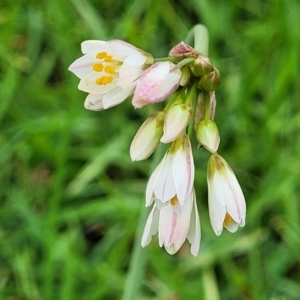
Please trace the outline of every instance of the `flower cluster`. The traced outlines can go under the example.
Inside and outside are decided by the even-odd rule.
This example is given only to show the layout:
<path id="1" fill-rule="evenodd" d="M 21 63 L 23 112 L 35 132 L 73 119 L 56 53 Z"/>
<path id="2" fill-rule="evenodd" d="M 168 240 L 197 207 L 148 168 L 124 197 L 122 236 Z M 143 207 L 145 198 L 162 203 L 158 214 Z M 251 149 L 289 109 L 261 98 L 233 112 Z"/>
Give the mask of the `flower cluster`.
<path id="1" fill-rule="evenodd" d="M 133 161 L 144 160 L 152 154 L 160 143 L 169 144 L 167 151 L 149 179 L 146 190 L 146 206 L 153 206 L 147 220 L 141 242 L 143 247 L 149 244 L 153 236 L 158 233 L 159 245 L 164 247 L 169 254 L 175 254 L 187 239 L 191 245 L 191 253 L 196 257 L 200 247 L 200 221 L 197 207 L 194 180 L 195 169 L 190 138 L 194 131 L 199 145 L 211 153 L 208 163 L 207 172 L 209 214 L 212 227 L 216 235 L 220 235 L 225 227 L 232 233 L 245 224 L 246 206 L 241 188 L 232 170 L 227 163 L 217 152 L 220 141 L 219 131 L 214 120 L 216 103 L 215 90 L 220 86 L 220 74 L 207 57 L 190 46 L 182 42 L 171 49 L 167 58 L 155 59 L 149 54 L 123 41 L 112 40 L 110 41 L 87 41 L 82 43 L 83 56 L 70 65 L 69 70 L 80 78 L 79 89 L 88 93 L 85 102 L 85 108 L 92 110 L 102 110 L 118 105 L 132 95 L 132 105 L 137 109 L 169 99 L 163 110 L 158 111 L 148 117 L 137 132 L 130 146 L 130 156 Z"/>

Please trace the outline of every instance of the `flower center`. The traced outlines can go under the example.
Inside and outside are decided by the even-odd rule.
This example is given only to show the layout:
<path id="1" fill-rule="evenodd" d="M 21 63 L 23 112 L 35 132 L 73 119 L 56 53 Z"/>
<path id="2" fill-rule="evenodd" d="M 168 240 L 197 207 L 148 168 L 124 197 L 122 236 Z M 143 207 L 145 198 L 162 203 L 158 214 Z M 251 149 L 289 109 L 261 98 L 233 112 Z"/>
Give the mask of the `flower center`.
<path id="1" fill-rule="evenodd" d="M 96 58 L 99 62 L 94 63 L 92 67 L 93 71 L 103 73 L 94 82 L 98 85 L 105 85 L 110 83 L 113 82 L 114 78 L 113 76 L 116 72 L 117 65 L 116 61 L 112 58 L 112 55 L 108 55 L 107 52 L 103 51 L 97 53 Z"/>
<path id="2" fill-rule="evenodd" d="M 231 216 L 227 213 L 226 213 L 223 223 L 223 227 L 225 227 L 234 222 L 234 221 Z"/>
<path id="3" fill-rule="evenodd" d="M 177 196 L 174 196 L 170 201 L 171 205 L 176 205 L 174 204 L 178 203 L 178 199 Z"/>

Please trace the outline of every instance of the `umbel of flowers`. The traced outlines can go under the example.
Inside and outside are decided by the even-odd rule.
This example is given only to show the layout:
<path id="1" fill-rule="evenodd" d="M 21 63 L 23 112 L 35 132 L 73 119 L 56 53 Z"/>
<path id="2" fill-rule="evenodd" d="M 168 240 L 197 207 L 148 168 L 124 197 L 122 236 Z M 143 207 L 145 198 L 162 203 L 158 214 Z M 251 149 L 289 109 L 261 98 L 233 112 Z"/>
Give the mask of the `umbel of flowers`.
<path id="1" fill-rule="evenodd" d="M 197 207 L 194 180 L 195 169 L 190 138 L 195 133 L 198 144 L 211 153 L 207 169 L 208 203 L 210 222 L 216 235 L 220 235 L 225 228 L 232 232 L 245 225 L 246 206 L 242 190 L 232 170 L 226 161 L 217 153 L 220 141 L 220 137 L 217 125 L 214 119 L 216 104 L 215 90 L 220 86 L 220 74 L 207 57 L 192 47 L 182 42 L 171 49 L 168 57 L 156 59 L 151 55 L 123 41 L 113 40 L 109 41 L 86 41 L 82 43 L 82 51 L 84 55 L 71 64 L 69 70 L 80 78 L 78 89 L 88 93 L 85 102 L 85 108 L 92 110 L 103 110 L 117 105 L 131 97 L 133 108 L 139 108 L 165 101 L 164 109 L 158 111 L 148 117 L 137 132 L 130 146 L 130 156 L 133 161 L 145 160 L 154 152 L 160 143 L 169 144 L 168 148 L 164 156 L 151 175 L 146 188 L 146 206 L 153 206 L 146 222 L 141 243 L 143 247 L 149 244 L 153 236 L 158 234 L 159 245 L 164 247 L 169 254 L 175 254 L 186 240 L 191 244 L 191 253 L 196 257 L 200 248 L 200 220 Z"/>

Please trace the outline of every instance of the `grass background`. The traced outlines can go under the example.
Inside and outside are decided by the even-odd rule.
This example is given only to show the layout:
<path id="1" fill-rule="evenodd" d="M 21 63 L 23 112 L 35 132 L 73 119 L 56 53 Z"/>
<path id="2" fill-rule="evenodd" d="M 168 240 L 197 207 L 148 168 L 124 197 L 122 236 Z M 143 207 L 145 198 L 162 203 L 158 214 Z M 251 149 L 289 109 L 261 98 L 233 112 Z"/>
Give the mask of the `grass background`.
<path id="1" fill-rule="evenodd" d="M 53 0 L 49 1 L 21 0 L 2 0 L 0 4 L 0 276 L 0 299 L 14 300 L 65 299 L 107 300 L 121 299 L 126 281 L 147 179 L 151 170 L 151 158 L 143 162 L 131 163 L 128 151 L 131 140 L 145 118 L 160 106 L 135 111 L 129 101 L 103 112 L 86 111 L 83 107 L 85 94 L 77 90 L 78 79 L 66 70 L 80 54 L 80 42 L 89 39 L 123 39 L 159 57 L 165 57 L 171 47 L 184 39 L 189 29 L 196 23 L 203 23 L 210 32 L 210 58 L 221 73 L 222 84 L 217 93 L 217 110 L 216 119 L 221 135 L 220 153 L 233 168 L 243 189 L 247 203 L 247 224 L 235 234 L 224 232 L 221 237 L 215 237 L 209 223 L 207 205 L 206 166 L 208 153 L 194 149 L 196 172 L 195 184 L 202 229 L 201 253 L 197 258 L 191 257 L 187 244 L 173 257 L 160 250 L 156 237 L 143 253 L 147 258 L 143 274 L 135 279 L 141 286 L 137 299 L 175 300 L 180 299 L 256 299 L 289 300 L 300 299 L 300 188 L 299 181 L 300 159 L 300 60 L 300 2 L 295 0 L 253 0 L 249 1 L 191 0 L 180 1 L 162 0 L 129 1 L 114 0 Z"/>

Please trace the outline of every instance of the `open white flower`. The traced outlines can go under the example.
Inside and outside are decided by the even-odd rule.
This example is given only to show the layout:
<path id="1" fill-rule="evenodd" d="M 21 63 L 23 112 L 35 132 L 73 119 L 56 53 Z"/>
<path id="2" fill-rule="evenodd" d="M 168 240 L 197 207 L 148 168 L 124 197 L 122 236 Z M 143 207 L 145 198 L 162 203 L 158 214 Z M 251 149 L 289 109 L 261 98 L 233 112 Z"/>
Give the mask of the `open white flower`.
<path id="1" fill-rule="evenodd" d="M 89 93 L 85 101 L 85 108 L 92 110 L 100 110 L 115 106 L 122 102 L 128 97 L 132 95 L 138 79 L 142 74 L 146 64 L 153 64 L 153 57 L 149 54 L 121 40 L 102 41 L 90 40 L 82 43 L 81 47 L 84 55 L 70 65 L 69 70 L 81 79 L 78 88 L 83 91 Z"/>
<path id="2" fill-rule="evenodd" d="M 220 235 L 223 231 L 223 227 L 227 228 L 230 232 L 235 232 L 239 227 L 243 227 L 245 225 L 246 209 L 245 199 L 240 186 L 231 168 L 223 158 L 217 154 L 212 154 L 208 162 L 207 178 L 208 186 L 208 197 L 210 220 L 211 224 L 216 235 Z"/>
<path id="3" fill-rule="evenodd" d="M 191 252 L 195 257 L 198 254 L 200 246 L 200 241 L 201 237 L 199 216 L 196 202 L 196 198 L 194 188 L 181 209 L 181 213 L 179 216 L 174 208 L 174 206 L 178 201 L 175 196 L 169 204 L 159 209 L 155 202 L 153 208 L 148 217 L 144 230 L 141 243 L 142 247 L 148 246 L 153 236 L 158 232 L 159 243 L 160 247 L 164 246 L 166 250 L 169 254 L 174 254 L 177 252 L 184 242 L 187 239 L 191 245 Z"/>
<path id="4" fill-rule="evenodd" d="M 158 205 L 163 205 L 176 196 L 180 205 L 183 206 L 185 201 L 190 195 L 192 190 L 194 179 L 194 162 L 190 142 L 188 136 L 184 133 L 173 142 L 167 151 L 164 157 L 151 175 L 146 188 L 146 206 L 151 205 L 153 201 L 160 202 Z"/>

